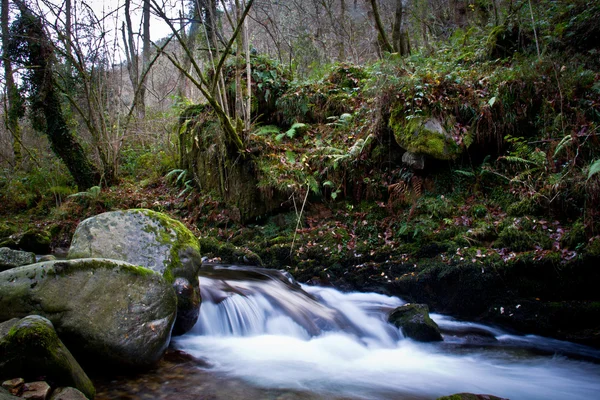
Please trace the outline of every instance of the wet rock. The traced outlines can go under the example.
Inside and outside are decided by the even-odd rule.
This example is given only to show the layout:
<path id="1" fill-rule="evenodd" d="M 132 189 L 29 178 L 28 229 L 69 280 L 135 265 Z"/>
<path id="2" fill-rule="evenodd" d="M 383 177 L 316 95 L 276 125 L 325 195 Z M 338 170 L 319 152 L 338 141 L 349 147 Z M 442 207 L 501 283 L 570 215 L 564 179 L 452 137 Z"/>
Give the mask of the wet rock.
<path id="1" fill-rule="evenodd" d="M 56 259 L 58 258 L 53 255 L 45 255 L 41 257 L 40 257 L 38 261 L 38 262 L 51 261 L 58 260 Z"/>
<path id="2" fill-rule="evenodd" d="M 390 314 L 388 320 L 397 327 L 402 329 L 404 335 L 414 340 L 425 342 L 439 341 L 443 340 L 438 326 L 429 316 L 429 310 L 427 305 L 423 304 L 407 304 L 393 310 Z"/>
<path id="3" fill-rule="evenodd" d="M 35 253 L 13 250 L 7 247 L 2 247 L 0 250 L 0 272 L 8 269 L 15 268 L 21 266 L 35 263 Z"/>
<path id="4" fill-rule="evenodd" d="M 124 261 L 148 268 L 159 273 L 171 284 L 175 284 L 175 291 L 181 288 L 181 280 L 176 283 L 177 278 L 185 279 L 193 290 L 181 292 L 178 297 L 177 319 L 173 333 L 182 334 L 190 330 L 194 325 L 199 315 L 200 293 L 198 282 L 198 271 L 202 264 L 198 240 L 183 224 L 161 213 L 143 209 L 108 212 L 87 219 L 80 223 L 75 232 L 68 255 L 68 259 L 94 257 L 107 258 Z"/>
<path id="5" fill-rule="evenodd" d="M 70 387 L 59 387 L 51 394 L 50 400 L 87 400 L 87 397 L 80 391 L 74 388 Z"/>
<path id="6" fill-rule="evenodd" d="M 172 327 L 176 316 L 176 297 L 171 285 L 159 274 L 146 268 L 135 266 L 122 261 L 99 259 L 81 259 L 77 260 L 43 262 L 6 271 L 0 273 L 0 321 L 15 317 L 21 317 L 34 312 L 49 319 L 65 344 L 79 360 L 92 360 L 95 366 L 106 364 L 135 367 L 152 365 L 162 356 L 170 341 Z"/>
<path id="7" fill-rule="evenodd" d="M 450 396 L 446 396 L 438 398 L 437 400 L 507 400 L 509 399 L 501 398 L 496 396 L 484 394 L 458 393 L 460 394 L 455 394 Z"/>
<path id="8" fill-rule="evenodd" d="M 20 392 L 25 382 L 23 378 L 13 378 L 2 383 L 2 388 L 6 389 L 10 394 L 14 395 L 18 395 Z"/>
<path id="9" fill-rule="evenodd" d="M 5 389 L 0 387 L 0 400 L 12 400 L 19 399 L 19 397 L 13 395 Z"/>
<path id="10" fill-rule="evenodd" d="M 13 320 L 3 323 L 6 334 L 0 337 L 0 379 L 16 375 L 31 379 L 43 376 L 53 381 L 63 385 L 75 386 L 84 392 L 89 398 L 93 398 L 95 394 L 94 386 L 78 363 L 58 337 L 51 322 L 47 319 L 33 314 L 20 320 Z M 18 387 L 18 380 L 15 380 L 13 387 Z M 23 388 L 23 393 L 27 392 L 27 384 Z M 14 394 L 18 392 L 10 389 L 2 384 Z M 32 387 L 37 388 L 39 384 Z"/>
<path id="11" fill-rule="evenodd" d="M 23 399 L 34 400 L 46 400 L 50 392 L 51 388 L 46 382 L 42 381 L 35 381 L 37 382 L 26 383 L 23 388 L 23 392 L 20 397 Z"/>

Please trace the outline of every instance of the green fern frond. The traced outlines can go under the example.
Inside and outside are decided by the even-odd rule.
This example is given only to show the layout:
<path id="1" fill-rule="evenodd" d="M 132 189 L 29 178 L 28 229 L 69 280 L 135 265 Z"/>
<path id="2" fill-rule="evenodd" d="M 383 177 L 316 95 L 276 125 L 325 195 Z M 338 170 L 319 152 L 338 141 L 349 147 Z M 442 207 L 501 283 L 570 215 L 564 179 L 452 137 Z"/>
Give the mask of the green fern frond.
<path id="1" fill-rule="evenodd" d="M 555 151 L 553 157 L 557 157 L 558 154 L 566 147 L 572 142 L 572 137 L 571 135 L 567 135 L 561 140 L 557 146 Z"/>
<path id="2" fill-rule="evenodd" d="M 590 165 L 587 178 L 588 180 L 593 176 L 600 172 L 600 159 L 595 161 Z"/>
<path id="3" fill-rule="evenodd" d="M 268 134 L 277 134 L 281 131 L 280 130 L 277 126 L 273 125 L 268 125 L 260 127 L 255 131 L 254 130 L 254 135 L 260 136 Z"/>

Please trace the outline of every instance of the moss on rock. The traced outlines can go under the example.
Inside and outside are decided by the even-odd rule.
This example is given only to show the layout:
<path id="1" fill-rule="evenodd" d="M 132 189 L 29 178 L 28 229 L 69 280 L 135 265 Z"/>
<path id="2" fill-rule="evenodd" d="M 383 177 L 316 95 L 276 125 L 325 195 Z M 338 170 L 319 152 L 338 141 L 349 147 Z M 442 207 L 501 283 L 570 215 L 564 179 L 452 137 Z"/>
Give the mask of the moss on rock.
<path id="1" fill-rule="evenodd" d="M 427 118 L 415 116 L 409 119 L 406 118 L 403 107 L 397 107 L 392 112 L 390 116 L 389 125 L 393 132 L 396 140 L 399 146 L 412 153 L 426 155 L 435 159 L 442 160 L 452 160 L 457 158 L 462 152 L 462 147 L 458 145 L 454 139 L 445 130 L 440 121 L 434 118 Z"/>
<path id="2" fill-rule="evenodd" d="M 161 213 L 145 209 L 129 209 L 131 210 L 108 212 L 92 217 L 80 223 L 75 232 L 68 256 L 69 259 L 78 258 L 99 257 L 125 261 L 132 264 L 142 266 L 158 272 L 170 283 L 174 285 L 178 278 L 185 279 L 188 284 L 183 284 L 180 279 L 175 289 L 179 296 L 178 317 L 174 332 L 178 334 L 187 332 L 192 328 L 199 314 L 200 292 L 198 281 L 198 272 L 201 265 L 200 246 L 195 235 L 180 222 Z M 194 289 L 189 298 L 185 298 L 187 291 L 177 290 L 183 286 L 189 285 Z"/>
<path id="3" fill-rule="evenodd" d="M 0 337 L 0 380 L 12 378 L 16 376 L 32 379 L 42 376 L 57 385 L 75 387 L 85 394 L 87 398 L 93 399 L 95 395 L 95 389 L 91 381 L 76 360 L 58 337 L 51 322 L 45 318 L 35 315 L 26 317 L 20 320 L 10 320 L 10 330 Z"/>
<path id="4" fill-rule="evenodd" d="M 407 304 L 397 308 L 390 313 L 388 320 L 397 327 L 402 329 L 402 332 L 408 337 L 415 340 L 425 342 L 439 341 L 443 340 L 438 326 L 429 316 L 429 309 L 427 305 L 423 304 Z"/>
<path id="5" fill-rule="evenodd" d="M 52 261 L 34 264 L 13 269 L 0 273 L 0 321 L 36 313 L 49 319 L 70 349 L 84 361 L 93 360 L 94 367 L 105 364 L 131 367 L 151 365 L 159 359 L 170 342 L 171 333 L 177 310 L 176 297 L 171 285 L 158 273 L 145 268 L 128 264 L 122 261 L 103 259 L 80 259 L 64 261 Z"/>

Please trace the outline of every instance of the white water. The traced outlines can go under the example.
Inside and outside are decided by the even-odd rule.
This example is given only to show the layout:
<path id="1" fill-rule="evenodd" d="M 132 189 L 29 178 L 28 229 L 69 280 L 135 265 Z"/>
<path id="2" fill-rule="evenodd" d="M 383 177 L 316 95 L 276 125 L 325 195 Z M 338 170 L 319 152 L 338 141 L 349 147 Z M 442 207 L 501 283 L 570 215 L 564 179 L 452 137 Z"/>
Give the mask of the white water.
<path id="1" fill-rule="evenodd" d="M 257 275 L 242 280 L 237 269 L 234 279 L 226 278 L 226 271 L 219 270 L 219 275 L 201 279 L 203 298 L 200 320 L 192 332 L 175 340 L 177 348 L 210 362 L 212 369 L 240 377 L 260 387 L 308 390 L 322 394 L 324 398 L 341 397 L 388 399 L 431 399 L 459 392 L 486 393 L 513 399 L 554 399 L 591 400 L 600 398 L 600 365 L 571 359 L 558 355 L 536 355 L 528 349 L 551 353 L 555 351 L 600 359 L 600 351 L 572 344 L 534 336 L 515 336 L 483 325 L 461 322 L 439 315 L 432 315 L 443 330 L 448 330 L 443 343 L 426 344 L 404 339 L 399 331 L 385 321 L 388 312 L 403 303 L 400 299 L 371 293 L 341 293 L 333 289 L 304 286 L 300 290 L 283 279 Z M 475 328 L 498 338 L 488 346 L 468 346 L 466 340 L 451 332 Z"/>

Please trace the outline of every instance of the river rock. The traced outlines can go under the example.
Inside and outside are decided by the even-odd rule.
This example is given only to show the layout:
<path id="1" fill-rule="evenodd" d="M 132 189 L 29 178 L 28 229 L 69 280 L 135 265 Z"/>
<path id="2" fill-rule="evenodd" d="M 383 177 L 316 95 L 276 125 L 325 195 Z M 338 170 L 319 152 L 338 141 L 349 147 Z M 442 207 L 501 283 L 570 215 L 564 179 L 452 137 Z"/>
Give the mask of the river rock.
<path id="1" fill-rule="evenodd" d="M 43 376 L 61 385 L 75 386 L 85 393 L 88 398 L 93 398 L 95 394 L 94 386 L 81 367 L 58 337 L 51 322 L 46 318 L 36 315 L 32 315 L 19 320 L 13 319 L 3 323 L 2 332 L 7 332 L 0 339 L 0 378 L 4 379 L 14 376 L 33 378 Z M 24 392 L 27 387 L 25 384 Z"/>
<path id="2" fill-rule="evenodd" d="M 9 269 L 21 266 L 35 263 L 35 253 L 13 250 L 7 247 L 2 247 L 0 250 L 0 272 Z"/>
<path id="3" fill-rule="evenodd" d="M 161 274 L 170 284 L 175 285 L 178 297 L 177 319 L 172 334 L 182 334 L 190 330 L 197 321 L 201 301 L 198 277 L 198 271 L 202 264 L 198 239 L 181 223 L 161 213 L 143 209 L 132 209 L 132 210 L 108 212 L 87 219 L 80 223 L 75 232 L 68 255 L 68 259 L 94 257 L 107 258 L 124 261 L 148 268 Z M 182 287 L 188 287 L 193 290 L 181 290 Z"/>
<path id="4" fill-rule="evenodd" d="M 24 386 L 23 391 L 20 397 L 23 399 L 32 400 L 46 400 L 50 392 L 51 388 L 46 382 L 42 381 L 35 381 L 37 382 L 26 383 Z"/>
<path id="5" fill-rule="evenodd" d="M 501 398 L 496 396 L 484 394 L 459 393 L 450 396 L 446 396 L 438 398 L 437 400 L 507 400 L 509 399 Z"/>
<path id="6" fill-rule="evenodd" d="M 10 394 L 17 395 L 21 390 L 25 382 L 23 378 L 14 378 L 9 380 L 2 382 L 2 388 L 6 389 Z M 15 319 L 16 322 L 19 319 Z"/>
<path id="7" fill-rule="evenodd" d="M 87 400 L 86 396 L 80 391 L 72 387 L 59 387 L 53 391 L 52 396 L 51 394 L 50 400 Z"/>
<path id="8" fill-rule="evenodd" d="M 162 356 L 170 341 L 172 327 L 176 316 L 176 296 L 170 284 L 159 274 L 146 268 L 135 266 L 122 261 L 102 259 L 81 259 L 77 260 L 43 262 L 0 272 L 0 321 L 35 313 L 50 319 L 63 343 L 81 360 L 92 360 L 95 366 L 105 364 L 136 367 L 154 364 Z"/>
<path id="9" fill-rule="evenodd" d="M 0 400 L 17 400 L 20 398 L 18 397 L 13 395 L 5 389 L 0 387 Z"/>
<path id="10" fill-rule="evenodd" d="M 414 340 L 424 342 L 440 341 L 443 340 L 438 325 L 430 318 L 428 306 L 424 304 L 406 304 L 397 308 L 390 313 L 388 321 L 392 323 L 397 327 L 402 329 L 404 335 Z"/>

